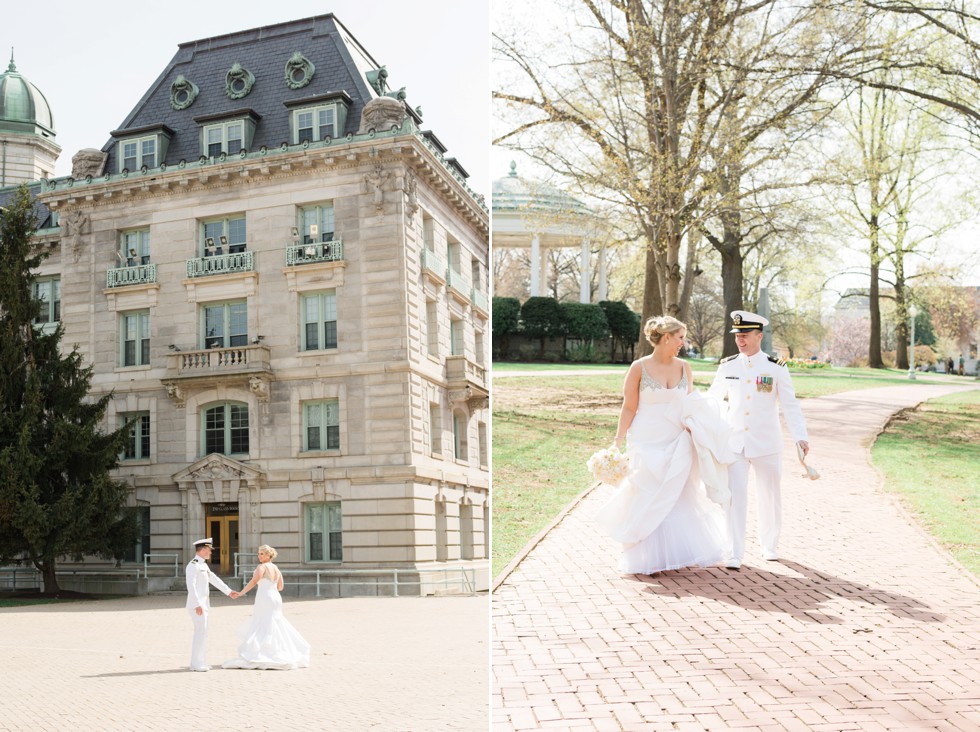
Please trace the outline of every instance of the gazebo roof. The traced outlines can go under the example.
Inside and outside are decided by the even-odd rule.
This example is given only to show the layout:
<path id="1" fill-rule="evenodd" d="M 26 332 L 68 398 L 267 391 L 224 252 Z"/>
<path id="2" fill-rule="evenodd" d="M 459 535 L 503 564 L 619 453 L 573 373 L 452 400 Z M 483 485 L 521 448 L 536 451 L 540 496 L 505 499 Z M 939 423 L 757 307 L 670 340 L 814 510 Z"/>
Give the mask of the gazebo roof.
<path id="1" fill-rule="evenodd" d="M 584 204 L 556 187 L 546 183 L 528 180 L 517 175 L 516 164 L 513 160 L 510 164 L 510 172 L 507 176 L 494 180 L 492 184 L 492 213 L 497 214 L 510 213 L 539 214 L 558 217 L 563 216 L 581 216 L 590 217 L 594 215 L 593 211 Z"/>

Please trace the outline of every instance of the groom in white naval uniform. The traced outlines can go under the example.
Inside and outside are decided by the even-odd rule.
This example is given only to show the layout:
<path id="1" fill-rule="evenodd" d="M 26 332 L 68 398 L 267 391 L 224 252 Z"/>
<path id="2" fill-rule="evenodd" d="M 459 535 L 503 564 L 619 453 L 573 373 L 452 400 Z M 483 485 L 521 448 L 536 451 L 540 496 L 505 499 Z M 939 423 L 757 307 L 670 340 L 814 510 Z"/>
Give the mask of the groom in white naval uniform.
<path id="1" fill-rule="evenodd" d="M 770 322 L 760 315 L 745 311 L 735 311 L 731 313 L 738 354 L 721 360 L 708 394 L 719 399 L 727 399 L 726 419 L 733 429 L 730 446 L 737 459 L 729 467 L 729 484 L 732 498 L 729 513 L 729 557 L 724 566 L 731 569 L 740 569 L 745 547 L 748 472 L 751 464 L 756 475 L 759 538 L 763 559 L 776 561 L 781 522 L 780 486 L 783 442 L 777 406 L 781 408 L 792 438 L 806 455 L 809 451 L 806 426 L 785 362 L 760 351 L 764 327 Z"/>
<path id="2" fill-rule="evenodd" d="M 210 569 L 207 562 L 210 558 L 212 550 L 212 537 L 193 542 L 197 554 L 188 564 L 185 571 L 188 594 L 186 606 L 194 625 L 190 670 L 195 671 L 209 671 L 210 667 L 206 660 L 208 618 L 210 610 L 209 597 L 209 585 L 213 585 L 233 599 L 238 599 L 239 593 L 233 591 L 218 577 Z"/>

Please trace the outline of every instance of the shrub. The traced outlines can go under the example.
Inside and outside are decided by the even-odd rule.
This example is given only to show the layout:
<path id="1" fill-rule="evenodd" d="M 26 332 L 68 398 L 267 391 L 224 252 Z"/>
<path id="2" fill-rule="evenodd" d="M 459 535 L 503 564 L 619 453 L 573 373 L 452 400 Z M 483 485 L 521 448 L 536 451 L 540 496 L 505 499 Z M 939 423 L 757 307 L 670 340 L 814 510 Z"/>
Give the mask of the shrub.
<path id="1" fill-rule="evenodd" d="M 521 308 L 520 301 L 516 298 L 494 297 L 492 301 L 492 336 L 498 347 L 499 357 L 504 359 L 508 357 L 510 335 L 518 331 L 520 324 L 520 314 Z"/>
<path id="2" fill-rule="evenodd" d="M 629 308 L 623 301 L 601 301 L 599 305 L 605 314 L 612 339 L 610 354 L 610 360 L 615 362 L 617 346 L 621 350 L 623 361 L 631 361 L 635 346 L 639 339 L 640 331 L 640 316 Z"/>
<path id="3" fill-rule="evenodd" d="M 563 327 L 560 307 L 557 301 L 552 298 L 536 296 L 528 299 L 521 307 L 521 326 L 524 333 L 530 337 L 539 339 L 539 358 L 544 358 L 545 339 L 549 337 L 555 337 L 563 335 Z"/>
<path id="4" fill-rule="evenodd" d="M 609 329 L 604 310 L 598 305 L 579 303 L 563 303 L 559 306 L 561 311 L 563 330 L 565 337 L 588 341 L 605 338 L 609 335 Z"/>

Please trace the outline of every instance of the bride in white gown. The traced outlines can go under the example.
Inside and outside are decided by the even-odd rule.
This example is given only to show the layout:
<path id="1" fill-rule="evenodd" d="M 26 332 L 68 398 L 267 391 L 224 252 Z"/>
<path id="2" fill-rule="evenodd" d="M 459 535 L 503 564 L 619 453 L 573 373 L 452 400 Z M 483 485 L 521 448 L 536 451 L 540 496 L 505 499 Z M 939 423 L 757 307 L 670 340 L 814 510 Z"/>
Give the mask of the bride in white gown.
<path id="1" fill-rule="evenodd" d="M 238 657 L 224 663 L 222 668 L 259 669 L 292 669 L 309 666 L 310 646 L 285 618 L 282 611 L 283 602 L 280 593 L 284 585 L 281 571 L 271 562 L 277 555 L 276 549 L 264 544 L 258 550 L 259 563 L 252 578 L 238 595 L 245 595 L 254 587 L 258 587 L 252 618 L 238 632 L 241 643 L 238 649 Z"/>
<path id="2" fill-rule="evenodd" d="M 619 484 L 616 493 L 595 517 L 607 534 L 624 545 L 618 569 L 624 573 L 646 574 L 692 566 L 709 566 L 725 559 L 727 540 L 724 506 L 727 499 L 727 471 L 723 463 L 731 460 L 727 445 L 727 428 L 708 403 L 694 388 L 690 365 L 676 357 L 686 334 L 684 323 L 665 315 L 648 321 L 643 332 L 654 347 L 653 353 L 632 363 L 624 384 L 624 401 L 614 444 L 619 447 L 627 433 L 630 474 Z M 701 485 L 702 471 L 714 502 L 710 501 Z"/>

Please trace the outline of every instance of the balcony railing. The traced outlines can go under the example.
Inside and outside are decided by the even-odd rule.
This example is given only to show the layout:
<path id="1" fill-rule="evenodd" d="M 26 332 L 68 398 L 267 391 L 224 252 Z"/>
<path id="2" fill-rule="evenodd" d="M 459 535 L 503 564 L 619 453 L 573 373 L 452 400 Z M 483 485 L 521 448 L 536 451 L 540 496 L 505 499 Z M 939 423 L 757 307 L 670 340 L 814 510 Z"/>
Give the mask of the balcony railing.
<path id="1" fill-rule="evenodd" d="M 217 255 L 186 260 L 186 272 L 188 278 L 240 272 L 254 271 L 254 253 L 250 251 Z"/>
<path id="2" fill-rule="evenodd" d="M 172 372 L 171 378 L 187 378 L 220 375 L 233 375 L 250 372 L 264 372 L 270 370 L 270 347 L 260 345 L 245 346 L 187 351 L 179 351 L 171 355 L 170 367 Z"/>
<path id="3" fill-rule="evenodd" d="M 288 266 L 298 265 L 321 262 L 342 261 L 344 256 L 342 240 L 334 240 L 325 242 L 317 242 L 288 246 L 286 250 L 286 262 Z"/>
<path id="4" fill-rule="evenodd" d="M 459 388 L 467 385 L 482 390 L 486 390 L 487 386 L 486 368 L 481 366 L 461 355 L 446 357 L 446 374 L 450 389 Z"/>
<path id="5" fill-rule="evenodd" d="M 446 260 L 431 250 L 423 248 L 422 252 L 421 265 L 424 270 L 428 270 L 440 278 L 444 278 L 447 269 Z"/>
<path id="6" fill-rule="evenodd" d="M 131 285 L 156 283 L 156 265 L 152 264 L 148 264 L 117 268 L 107 270 L 106 287 L 110 288 Z"/>
<path id="7" fill-rule="evenodd" d="M 451 267 L 447 271 L 447 277 L 446 281 L 449 288 L 454 289 L 463 295 L 464 297 L 469 298 L 472 290 L 472 283 L 470 279 L 461 273 L 453 270 Z"/>
<path id="8" fill-rule="evenodd" d="M 475 307 L 485 312 L 489 312 L 488 303 L 488 297 L 486 293 L 473 287 L 471 294 L 471 301 Z"/>

